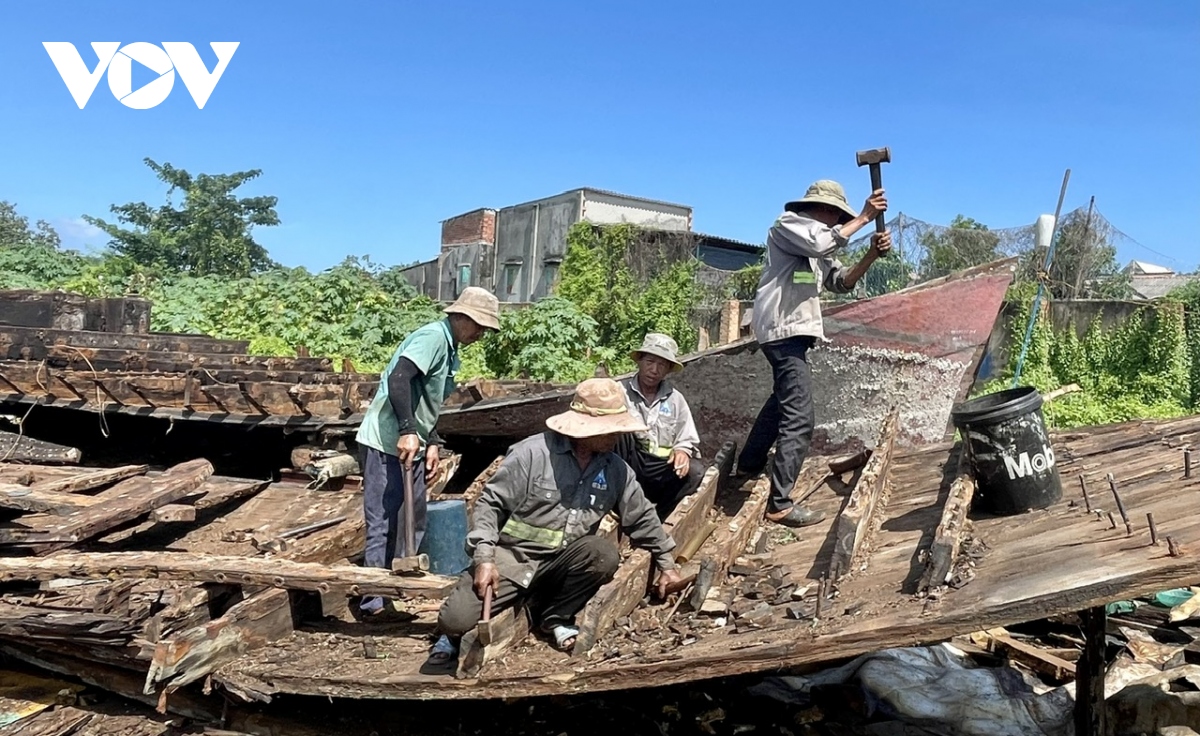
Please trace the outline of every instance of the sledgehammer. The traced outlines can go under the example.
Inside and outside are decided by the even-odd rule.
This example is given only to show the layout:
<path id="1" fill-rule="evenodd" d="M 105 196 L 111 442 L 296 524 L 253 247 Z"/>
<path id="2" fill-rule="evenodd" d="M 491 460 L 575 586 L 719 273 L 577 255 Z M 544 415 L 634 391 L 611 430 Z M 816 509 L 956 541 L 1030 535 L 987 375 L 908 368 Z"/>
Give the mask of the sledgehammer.
<path id="1" fill-rule="evenodd" d="M 890 150 L 887 146 L 882 148 L 860 151 L 856 153 L 856 163 L 860 167 L 868 164 L 870 173 L 872 193 L 882 188 L 881 169 L 881 163 L 890 163 Z M 880 212 L 876 218 L 876 232 L 882 234 L 885 230 L 884 213 Z"/>
<path id="2" fill-rule="evenodd" d="M 482 618 L 477 624 L 476 631 L 477 635 L 477 639 L 482 645 L 487 646 L 491 644 L 492 640 L 491 615 L 491 610 L 493 595 L 493 589 L 490 583 L 485 588 L 483 601 Z"/>
<path id="3" fill-rule="evenodd" d="M 429 559 L 427 555 L 416 553 L 414 503 L 414 472 L 412 466 L 408 465 L 404 470 L 403 482 L 404 486 L 403 510 L 404 520 L 404 544 L 408 557 L 393 559 L 392 571 L 403 574 L 421 574 L 429 569 Z"/>

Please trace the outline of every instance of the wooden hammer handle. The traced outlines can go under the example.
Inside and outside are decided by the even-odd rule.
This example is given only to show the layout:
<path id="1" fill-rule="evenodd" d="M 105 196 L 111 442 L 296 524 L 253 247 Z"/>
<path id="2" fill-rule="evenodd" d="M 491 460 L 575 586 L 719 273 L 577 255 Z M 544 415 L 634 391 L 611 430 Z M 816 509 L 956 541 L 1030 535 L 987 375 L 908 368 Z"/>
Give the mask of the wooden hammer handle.
<path id="1" fill-rule="evenodd" d="M 877 190 L 882 189 L 881 164 L 877 163 L 871 163 L 869 167 L 872 194 Z M 882 233 L 885 231 L 885 215 L 881 211 L 875 218 L 876 233 Z"/>
<path id="2" fill-rule="evenodd" d="M 481 620 L 485 622 L 490 621 L 491 615 L 491 610 L 493 598 L 493 588 L 490 583 L 485 587 L 482 614 L 482 618 Z"/>

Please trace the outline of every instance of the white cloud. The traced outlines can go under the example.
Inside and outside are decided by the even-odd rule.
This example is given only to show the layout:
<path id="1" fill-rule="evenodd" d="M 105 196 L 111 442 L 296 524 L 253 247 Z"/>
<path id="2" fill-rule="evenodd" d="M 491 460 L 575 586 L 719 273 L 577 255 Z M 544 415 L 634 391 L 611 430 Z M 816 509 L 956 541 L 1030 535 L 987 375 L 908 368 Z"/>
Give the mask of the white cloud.
<path id="1" fill-rule="evenodd" d="M 72 218 L 57 218 L 51 224 L 60 236 L 63 248 L 77 250 L 101 249 L 107 244 L 108 236 L 104 231 L 79 217 Z"/>

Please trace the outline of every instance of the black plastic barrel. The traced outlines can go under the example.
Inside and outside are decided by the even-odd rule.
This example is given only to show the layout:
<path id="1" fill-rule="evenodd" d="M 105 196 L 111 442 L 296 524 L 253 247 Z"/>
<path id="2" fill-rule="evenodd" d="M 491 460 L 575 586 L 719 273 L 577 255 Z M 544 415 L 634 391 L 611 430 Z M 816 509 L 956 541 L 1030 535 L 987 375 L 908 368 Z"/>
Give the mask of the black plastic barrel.
<path id="1" fill-rule="evenodd" d="M 1012 515 L 1046 507 L 1062 499 L 1062 489 L 1054 452 L 1044 422 L 1041 395 L 1033 387 L 1020 387 L 982 396 L 955 406 L 952 411 L 953 422 L 963 435 L 976 481 L 974 506 L 995 514 Z"/>

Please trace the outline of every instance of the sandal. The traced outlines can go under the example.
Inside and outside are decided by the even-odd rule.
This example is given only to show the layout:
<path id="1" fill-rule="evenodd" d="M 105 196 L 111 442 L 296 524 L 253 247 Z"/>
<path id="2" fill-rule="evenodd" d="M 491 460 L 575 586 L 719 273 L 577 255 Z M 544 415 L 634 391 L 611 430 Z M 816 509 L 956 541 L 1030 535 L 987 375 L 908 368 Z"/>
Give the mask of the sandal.
<path id="1" fill-rule="evenodd" d="M 826 517 L 823 512 L 815 511 L 799 506 L 792 506 L 784 516 L 779 518 L 774 518 L 767 514 L 766 520 L 771 522 L 785 526 L 796 528 L 809 526 L 820 522 Z"/>
<path id="2" fill-rule="evenodd" d="M 560 625 L 556 625 L 550 632 L 553 638 L 555 648 L 564 652 L 568 652 L 573 648 L 579 634 L 579 630 L 576 626 Z"/>
<path id="3" fill-rule="evenodd" d="M 458 656 L 458 646 L 445 635 L 441 635 L 433 646 L 425 664 L 432 666 L 444 666 L 456 661 Z"/>

